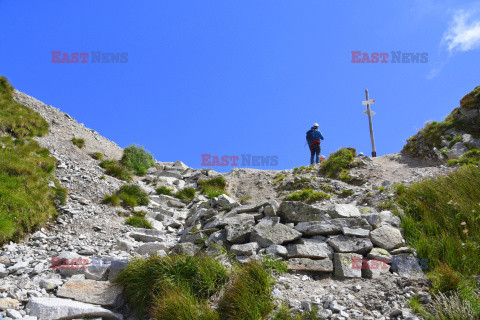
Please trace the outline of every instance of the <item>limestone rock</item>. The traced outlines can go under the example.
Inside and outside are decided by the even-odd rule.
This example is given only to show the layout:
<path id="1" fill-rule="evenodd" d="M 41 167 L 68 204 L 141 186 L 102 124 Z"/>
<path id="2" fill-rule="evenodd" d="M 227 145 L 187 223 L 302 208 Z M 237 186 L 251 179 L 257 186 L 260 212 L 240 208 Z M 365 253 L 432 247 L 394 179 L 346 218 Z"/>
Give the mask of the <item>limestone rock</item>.
<path id="1" fill-rule="evenodd" d="M 276 244 L 280 245 L 284 243 L 293 241 L 298 239 L 301 237 L 301 233 L 294 229 L 284 225 L 280 223 L 276 223 L 272 220 L 264 219 L 259 222 L 253 229 L 251 234 L 250 241 L 254 242 L 258 242 L 261 247 L 267 247 L 271 245 Z"/>
<path id="2" fill-rule="evenodd" d="M 296 223 L 299 222 L 317 220 L 326 220 L 331 218 L 327 213 L 327 211 L 301 202 L 295 201 L 283 201 L 279 208 L 278 214 L 286 223 L 292 222 Z"/>
<path id="3" fill-rule="evenodd" d="M 245 225 L 238 224 L 234 224 L 232 225 L 228 225 L 225 227 L 226 233 L 226 237 L 228 241 L 234 244 L 238 244 L 246 242 L 250 237 L 253 227 L 253 226 L 249 224 Z"/>
<path id="4" fill-rule="evenodd" d="M 338 234 L 342 233 L 344 228 L 361 228 L 366 230 L 370 230 L 373 228 L 369 225 L 368 221 L 363 218 L 338 218 L 324 221 L 315 221 L 301 222 L 296 225 L 295 229 L 301 232 L 304 236 L 323 235 L 329 235 Z"/>
<path id="5" fill-rule="evenodd" d="M 334 267 L 335 271 L 334 272 L 335 276 L 345 278 L 360 278 L 362 275 L 362 255 L 351 253 L 335 253 L 334 258 Z"/>
<path id="6" fill-rule="evenodd" d="M 20 302 L 18 300 L 10 298 L 0 298 L 0 310 L 2 310 L 13 309 L 18 310 L 20 306 Z"/>
<path id="7" fill-rule="evenodd" d="M 391 250 L 401 246 L 403 243 L 403 238 L 400 230 L 393 227 L 386 225 L 381 226 L 381 227 L 374 230 L 370 233 L 370 238 L 373 244 L 387 250 Z"/>
<path id="8" fill-rule="evenodd" d="M 319 259 L 323 259 L 327 258 L 332 259 L 333 255 L 333 250 L 327 243 L 323 242 L 311 242 L 304 244 L 291 244 L 287 246 L 288 254 L 288 258 L 304 258 Z"/>
<path id="9" fill-rule="evenodd" d="M 82 302 L 103 305 L 101 306 L 120 307 L 123 302 L 122 291 L 121 287 L 114 285 L 107 281 L 82 280 L 70 279 L 58 289 L 57 296 L 63 298 L 70 298 Z"/>
<path id="10" fill-rule="evenodd" d="M 241 256 L 251 256 L 256 254 L 259 248 L 259 247 L 258 243 L 254 242 L 249 242 L 251 243 L 232 245 L 231 249 L 236 255 Z"/>
<path id="11" fill-rule="evenodd" d="M 370 251 L 373 247 L 372 242 L 367 238 L 363 238 L 349 237 L 341 235 L 331 236 L 326 242 L 337 252 L 342 253 L 366 253 Z"/>
<path id="12" fill-rule="evenodd" d="M 45 298 L 31 297 L 26 307 L 30 310 L 30 316 L 35 316 L 40 320 L 61 319 L 80 318 L 88 316 L 103 317 L 110 319 L 123 320 L 123 316 L 101 307 L 95 305 L 67 299 L 55 298 Z"/>
<path id="13" fill-rule="evenodd" d="M 296 258 L 288 260 L 288 266 L 289 270 L 296 271 L 301 271 L 329 273 L 333 271 L 333 265 L 332 260 L 328 259 L 313 260 L 306 258 Z"/>

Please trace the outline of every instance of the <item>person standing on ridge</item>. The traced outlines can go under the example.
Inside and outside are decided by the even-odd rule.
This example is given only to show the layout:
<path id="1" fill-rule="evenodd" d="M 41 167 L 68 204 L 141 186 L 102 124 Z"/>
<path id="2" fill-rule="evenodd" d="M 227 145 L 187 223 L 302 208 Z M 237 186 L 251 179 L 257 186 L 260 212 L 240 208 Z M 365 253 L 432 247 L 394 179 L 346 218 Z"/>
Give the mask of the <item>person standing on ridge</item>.
<path id="1" fill-rule="evenodd" d="M 312 166 L 314 163 L 314 156 L 315 158 L 315 163 L 319 164 L 319 158 L 321 150 L 320 143 L 321 140 L 325 140 L 322 134 L 318 129 L 319 127 L 318 123 L 314 123 L 312 127 L 308 132 L 307 130 L 306 136 L 307 142 L 309 146 L 311 154 L 310 162 Z"/>

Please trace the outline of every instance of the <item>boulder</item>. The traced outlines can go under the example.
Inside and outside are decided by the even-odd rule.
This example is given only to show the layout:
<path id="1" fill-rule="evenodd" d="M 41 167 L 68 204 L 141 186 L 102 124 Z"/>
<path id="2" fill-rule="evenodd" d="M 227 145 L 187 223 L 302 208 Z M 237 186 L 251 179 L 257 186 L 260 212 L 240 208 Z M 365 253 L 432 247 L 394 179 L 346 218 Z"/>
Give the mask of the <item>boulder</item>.
<path id="1" fill-rule="evenodd" d="M 239 205 L 239 203 L 227 195 L 225 194 L 223 194 L 219 196 L 212 199 L 211 200 L 212 206 L 218 207 L 222 209 L 231 209 Z"/>
<path id="2" fill-rule="evenodd" d="M 10 298 L 6 297 L 8 298 L 0 298 L 0 310 L 2 310 L 13 309 L 18 310 L 20 306 L 20 302 L 18 300 Z"/>
<path id="3" fill-rule="evenodd" d="M 402 277 L 411 278 L 423 278 L 425 277 L 422 269 L 419 264 L 417 259 L 412 254 L 406 253 L 402 253 L 404 254 L 399 254 L 392 257 L 391 271 L 396 272 Z"/>
<path id="4" fill-rule="evenodd" d="M 141 229 L 137 228 L 136 230 L 129 233 L 128 235 L 132 238 L 137 241 L 146 242 L 163 242 L 165 239 L 165 233 L 166 232 L 153 229 Z"/>
<path id="5" fill-rule="evenodd" d="M 246 242 L 250 237 L 253 227 L 251 224 L 244 225 L 238 224 L 234 224 L 232 225 L 228 225 L 225 227 L 226 235 L 228 241 L 234 244 L 238 244 Z"/>
<path id="6" fill-rule="evenodd" d="M 294 229 L 279 223 L 273 221 L 268 219 L 264 219 L 259 222 L 253 229 L 250 238 L 250 242 L 257 242 L 262 247 L 267 247 L 271 245 L 276 244 L 280 245 L 284 243 L 293 241 L 298 239 L 301 237 L 301 233 Z"/>
<path id="7" fill-rule="evenodd" d="M 384 225 L 374 230 L 370 234 L 370 238 L 373 244 L 379 247 L 387 250 L 391 250 L 401 246 L 403 243 L 403 238 L 400 230 L 395 228 L 388 225 Z"/>
<path id="8" fill-rule="evenodd" d="M 114 313 L 111 311 L 96 305 L 66 299 L 56 298 L 45 298 L 31 297 L 26 307 L 30 310 L 30 316 L 36 316 L 39 320 L 60 319 L 80 318 L 85 317 L 102 317 L 109 319 L 123 320 L 123 315 Z"/>
<path id="9" fill-rule="evenodd" d="M 288 254 L 287 248 L 281 245 L 271 245 L 265 249 L 265 252 L 269 255 L 284 257 L 286 257 Z"/>
<path id="10" fill-rule="evenodd" d="M 334 272 L 335 276 L 343 278 L 360 278 L 362 275 L 362 255 L 351 253 L 335 253 L 334 258 Z"/>
<path id="11" fill-rule="evenodd" d="M 302 258 L 319 259 L 323 259 L 327 258 L 332 259 L 333 255 L 333 250 L 327 243 L 323 242 L 311 242 L 304 244 L 291 244 L 287 246 L 288 254 L 288 258 Z"/>
<path id="12" fill-rule="evenodd" d="M 329 213 L 332 218 L 357 218 L 361 216 L 360 212 L 357 207 L 351 204 L 334 204 L 332 210 L 329 210 Z"/>
<path id="13" fill-rule="evenodd" d="M 336 252 L 343 253 L 366 253 L 370 251 L 373 247 L 372 242 L 367 238 L 363 238 L 349 237 L 342 235 L 335 236 L 330 236 L 327 242 Z"/>
<path id="14" fill-rule="evenodd" d="M 109 307 L 120 307 L 123 303 L 122 288 L 113 284 L 108 281 L 102 281 L 70 279 L 59 288 L 56 295 L 61 298 L 68 298 L 87 303 L 97 304 Z"/>
<path id="15" fill-rule="evenodd" d="M 325 273 L 329 273 L 333 271 L 333 265 L 332 260 L 328 259 L 313 260 L 306 258 L 294 258 L 289 260 L 288 261 L 288 269 L 294 271 L 320 272 Z"/>
<path id="16" fill-rule="evenodd" d="M 361 228 L 366 230 L 370 230 L 373 228 L 369 225 L 368 221 L 362 218 L 338 218 L 324 221 L 315 221 L 301 222 L 296 225 L 295 229 L 301 232 L 303 236 L 324 235 L 329 235 L 338 234 L 342 233 L 344 228 Z"/>
<path id="17" fill-rule="evenodd" d="M 468 148 L 462 143 L 464 142 L 456 142 L 452 147 L 451 149 L 446 151 L 446 154 L 449 159 L 457 159 L 461 157 L 462 155 L 468 151 Z"/>
<path id="18" fill-rule="evenodd" d="M 243 225 L 254 225 L 255 223 L 255 219 L 253 215 L 247 214 L 239 214 L 235 215 L 235 213 L 233 216 L 229 217 L 221 216 L 217 216 L 213 221 L 206 223 L 203 227 L 204 229 L 221 228 L 222 228 L 228 225 L 234 225 L 232 224 Z"/>
<path id="19" fill-rule="evenodd" d="M 391 262 L 392 256 L 387 250 L 380 248 L 373 248 L 367 256 L 367 258 L 382 261 L 388 264 L 392 263 Z"/>
<path id="20" fill-rule="evenodd" d="M 256 254 L 259 248 L 259 247 L 258 243 L 254 242 L 249 242 L 251 243 L 242 244 L 238 244 L 232 245 L 231 250 L 233 252 L 237 255 L 240 256 L 251 256 Z"/>
<path id="21" fill-rule="evenodd" d="M 55 289 L 63 284 L 63 282 L 61 279 L 57 279 L 53 278 L 54 279 L 49 279 L 41 278 L 39 282 L 39 284 L 40 288 L 50 291 Z"/>
<path id="22" fill-rule="evenodd" d="M 383 225 L 387 224 L 392 226 L 395 227 L 399 227 L 401 223 L 401 218 L 395 215 L 390 211 L 386 211 L 388 210 L 380 212 L 380 215 L 382 222 L 381 224 Z"/>
<path id="23" fill-rule="evenodd" d="M 220 230 L 211 234 L 205 242 L 205 245 L 209 248 L 217 246 L 226 247 L 226 243 L 227 239 L 226 234 L 226 230 Z"/>
<path id="24" fill-rule="evenodd" d="M 164 242 L 149 242 L 151 243 L 146 243 L 135 249 L 135 252 L 143 256 L 149 256 L 157 254 L 160 251 L 168 251 L 171 249 L 170 248 L 166 246 Z"/>
<path id="25" fill-rule="evenodd" d="M 186 242 L 188 243 L 179 243 L 174 246 L 172 250 L 174 252 L 172 253 L 181 254 L 185 254 L 191 256 L 193 256 L 200 251 L 201 248 L 198 246 L 192 243 Z"/>
<path id="26" fill-rule="evenodd" d="M 384 261 L 374 259 L 370 260 L 368 260 L 364 259 L 362 265 L 362 276 L 369 279 L 382 277 L 382 275 L 389 274 L 389 272 L 390 266 Z"/>
<path id="27" fill-rule="evenodd" d="M 370 213 L 368 214 L 363 216 L 373 228 L 377 228 L 380 227 L 382 221 L 381 216 L 377 213 Z"/>
<path id="28" fill-rule="evenodd" d="M 315 207 L 301 202 L 295 201 L 283 201 L 279 207 L 278 214 L 284 221 L 288 223 L 292 222 L 294 223 L 306 221 L 319 220 L 325 220 L 330 219 L 330 215 L 328 215 L 326 210 Z"/>

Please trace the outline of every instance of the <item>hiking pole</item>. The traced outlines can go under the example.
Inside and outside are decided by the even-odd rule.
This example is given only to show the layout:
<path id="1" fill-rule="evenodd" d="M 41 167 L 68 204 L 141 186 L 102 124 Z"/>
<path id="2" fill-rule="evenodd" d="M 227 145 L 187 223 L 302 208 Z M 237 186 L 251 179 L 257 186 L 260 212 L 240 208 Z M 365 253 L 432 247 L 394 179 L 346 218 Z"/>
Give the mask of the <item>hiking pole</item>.
<path id="1" fill-rule="evenodd" d="M 374 137 L 372 120 L 371 116 L 375 114 L 375 112 L 371 111 L 370 107 L 370 103 L 371 104 L 375 102 L 375 100 L 369 100 L 369 94 L 368 89 L 365 89 L 366 97 L 366 101 L 362 101 L 362 105 L 366 105 L 367 109 L 367 110 L 363 112 L 368 115 L 369 123 L 369 127 L 371 140 L 372 148 L 372 157 L 376 157 L 376 153 L 375 142 Z"/>

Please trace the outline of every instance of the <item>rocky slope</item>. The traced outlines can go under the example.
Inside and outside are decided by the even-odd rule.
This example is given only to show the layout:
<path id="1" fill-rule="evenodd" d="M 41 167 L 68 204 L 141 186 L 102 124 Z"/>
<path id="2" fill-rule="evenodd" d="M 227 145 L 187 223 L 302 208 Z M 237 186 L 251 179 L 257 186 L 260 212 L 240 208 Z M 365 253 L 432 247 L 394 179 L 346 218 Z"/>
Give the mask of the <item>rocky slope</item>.
<path id="1" fill-rule="evenodd" d="M 428 284 L 423 276 L 422 267 L 426 262 L 417 260 L 415 251 L 405 246 L 399 219 L 388 209 L 393 195 L 389 186 L 447 172 L 444 166 L 427 166 L 404 155 L 397 154 L 373 159 L 362 157 L 356 159 L 363 165 L 351 170 L 351 174 L 367 181 L 359 186 L 325 178 L 318 174 L 318 167 L 297 168 L 292 170 L 272 171 L 236 169 L 224 175 L 230 197 L 223 195 L 209 200 L 201 195 L 188 204 L 173 197 L 156 194 L 155 187 L 161 185 L 177 189 L 191 186 L 199 190 L 198 181 L 219 175 L 211 170 L 189 168 L 180 162 L 157 162 L 147 175 L 134 181 L 150 195 L 150 205 L 133 209 L 144 212 L 155 229 L 138 229 L 125 224 L 124 210 L 101 204 L 104 195 L 116 191 L 124 182 L 106 175 L 90 154 L 99 152 L 114 160 L 121 157 L 122 149 L 92 130 L 86 128 L 67 115 L 20 92 L 16 92 L 14 99 L 38 112 L 52 125 L 49 135 L 36 139 L 58 159 L 56 176 L 69 191 L 67 204 L 59 209 L 61 214 L 58 219 L 18 244 L 11 243 L 0 250 L 0 308 L 3 318 L 20 319 L 42 319 L 79 318 L 85 315 L 114 319 L 131 318 L 131 311 L 123 300 L 120 289 L 110 282 L 130 258 L 137 256 L 175 252 L 194 253 L 202 250 L 215 254 L 222 254 L 217 245 L 226 246 L 243 262 L 268 253 L 288 261 L 290 272 L 279 278 L 273 293 L 277 299 L 286 301 L 293 310 L 302 311 L 316 306 L 323 319 L 415 319 L 405 304 L 412 295 L 418 293 L 426 302 Z M 305 187 L 322 190 L 329 196 L 325 200 L 312 204 L 282 200 L 286 194 Z M 85 139 L 85 147 L 80 149 L 71 142 L 72 137 Z"/>

